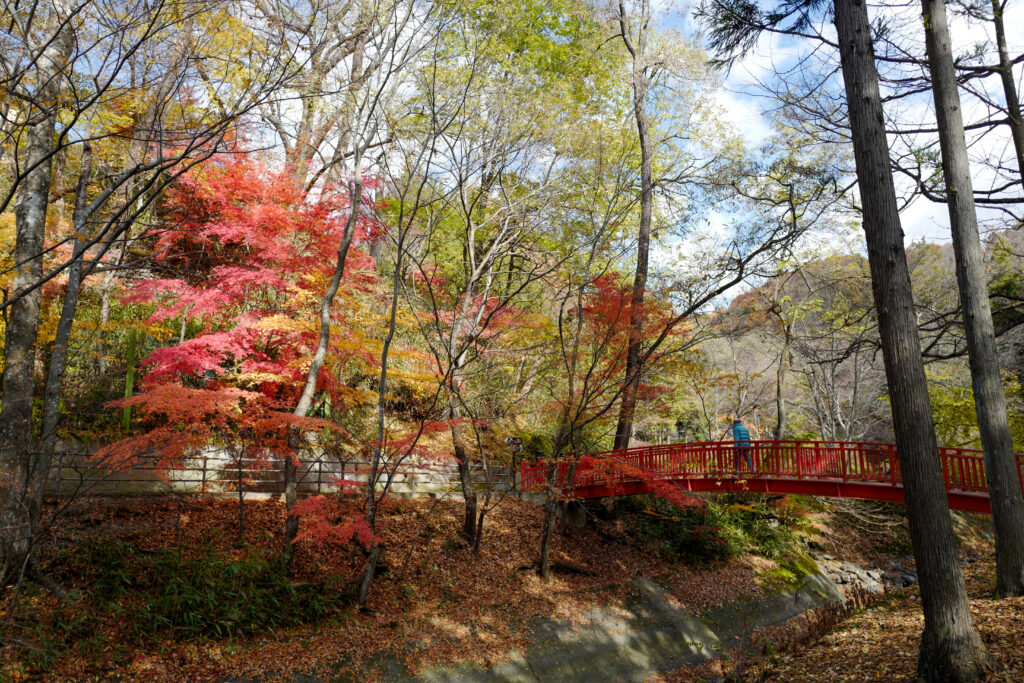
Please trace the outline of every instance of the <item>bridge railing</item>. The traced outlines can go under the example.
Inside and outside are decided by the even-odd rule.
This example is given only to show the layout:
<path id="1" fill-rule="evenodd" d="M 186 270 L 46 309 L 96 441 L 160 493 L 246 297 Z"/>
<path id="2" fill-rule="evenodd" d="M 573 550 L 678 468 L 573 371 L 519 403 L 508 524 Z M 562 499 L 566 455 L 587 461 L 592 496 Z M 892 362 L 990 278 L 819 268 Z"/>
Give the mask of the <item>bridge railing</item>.
<path id="1" fill-rule="evenodd" d="M 737 446 L 732 442 L 685 443 L 635 448 L 589 454 L 576 463 L 572 488 L 664 479 L 742 477 L 831 480 L 901 485 L 902 479 L 895 444 L 823 441 L 751 441 L 749 446 Z M 940 447 L 939 451 L 947 491 L 987 492 L 983 453 L 977 449 Z M 556 464 L 522 462 L 523 490 L 542 490 L 553 475 L 558 488 L 566 488 L 571 465 L 566 462 Z M 1017 454 L 1019 482 L 1024 490 L 1024 454 Z M 743 455 L 744 448 L 750 457 L 756 472 L 751 472 Z"/>

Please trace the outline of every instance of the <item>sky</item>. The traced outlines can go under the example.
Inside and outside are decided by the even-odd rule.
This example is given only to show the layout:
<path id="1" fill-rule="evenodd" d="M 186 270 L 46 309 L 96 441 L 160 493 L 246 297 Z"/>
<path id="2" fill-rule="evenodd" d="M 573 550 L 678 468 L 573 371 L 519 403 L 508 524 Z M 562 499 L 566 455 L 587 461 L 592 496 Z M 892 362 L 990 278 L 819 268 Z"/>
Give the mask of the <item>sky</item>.
<path id="1" fill-rule="evenodd" d="M 726 77 L 717 98 L 725 119 L 731 122 L 744 136 L 751 147 L 755 147 L 770 134 L 770 124 L 763 111 L 772 104 L 759 83 L 772 77 L 773 68 L 782 69 L 794 63 L 809 46 L 809 42 L 767 35 L 751 53 L 735 64 Z M 946 207 L 918 197 L 904 209 L 901 215 L 907 243 L 918 240 L 949 241 L 949 223 Z M 989 23 L 970 22 L 950 15 L 954 54 L 964 53 L 975 44 L 994 41 L 994 34 Z M 1007 8 L 1005 18 L 1010 55 L 1024 52 L 1024 2 L 1017 0 Z M 664 25 L 692 34 L 695 27 L 684 8 L 676 3 L 655 0 L 655 9 L 661 11 Z M 930 92 L 912 102 L 901 104 L 901 115 L 912 121 L 926 124 L 933 120 Z M 1004 125 L 981 139 L 975 153 L 989 155 L 998 154 L 1006 148 L 1010 133 Z M 985 112 L 978 102 L 965 97 L 963 103 L 965 122 L 980 119 Z M 908 22 L 919 22 L 920 5 L 911 3 L 900 11 L 900 18 Z M 992 180 L 976 164 L 973 168 L 976 188 Z M 983 222 L 997 218 L 995 212 L 979 209 L 979 219 Z M 990 78 L 988 90 L 999 93 L 999 101 L 1003 101 L 997 78 Z M 897 178 L 898 190 L 908 191 L 905 182 Z M 1017 70 L 1018 89 L 1022 90 L 1021 73 Z"/>

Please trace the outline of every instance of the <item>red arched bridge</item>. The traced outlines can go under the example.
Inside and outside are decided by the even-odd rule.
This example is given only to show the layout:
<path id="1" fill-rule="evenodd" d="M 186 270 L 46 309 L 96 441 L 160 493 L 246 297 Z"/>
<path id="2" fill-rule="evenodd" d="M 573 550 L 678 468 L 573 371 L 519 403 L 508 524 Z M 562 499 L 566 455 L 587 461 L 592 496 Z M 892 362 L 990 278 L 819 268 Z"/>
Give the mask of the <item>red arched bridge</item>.
<path id="1" fill-rule="evenodd" d="M 582 499 L 659 492 L 667 483 L 684 491 L 726 492 L 785 493 L 904 502 L 904 493 L 895 445 L 883 443 L 784 441 L 751 441 L 747 451 L 755 471 L 740 456 L 738 470 L 736 464 L 738 447 L 731 442 L 685 443 L 625 449 L 583 456 L 576 465 L 571 490 L 573 496 Z M 983 456 L 981 450 L 940 447 L 939 451 L 950 508 L 990 514 Z M 563 461 L 554 468 L 548 463 L 522 462 L 522 490 L 544 490 L 551 475 L 560 486 L 565 486 L 572 464 Z M 1017 454 L 1018 476 L 1024 489 L 1024 454 Z"/>

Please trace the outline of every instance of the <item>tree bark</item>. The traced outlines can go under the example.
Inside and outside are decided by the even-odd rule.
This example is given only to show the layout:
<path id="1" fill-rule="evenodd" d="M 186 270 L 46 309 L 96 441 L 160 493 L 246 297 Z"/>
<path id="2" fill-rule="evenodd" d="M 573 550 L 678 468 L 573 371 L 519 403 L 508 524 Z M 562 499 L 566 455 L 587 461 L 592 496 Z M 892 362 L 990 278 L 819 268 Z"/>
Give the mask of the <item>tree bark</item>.
<path id="1" fill-rule="evenodd" d="M 623 41 L 632 58 L 631 82 L 633 94 L 633 106 L 641 152 L 641 187 L 640 216 L 637 247 L 637 260 L 632 291 L 630 315 L 630 332 L 626 358 L 625 387 L 621 396 L 620 410 L 613 449 L 628 448 L 632 430 L 641 374 L 641 351 L 644 317 L 644 301 L 648 272 L 649 250 L 653 205 L 652 156 L 649 124 L 646 112 L 646 99 L 648 88 L 647 76 L 644 72 L 644 63 L 649 13 L 649 0 L 643 0 L 636 44 L 630 39 L 630 32 L 624 2 L 619 1 L 619 24 Z"/>
<path id="2" fill-rule="evenodd" d="M 556 525 L 556 514 L 563 491 L 562 482 L 558 482 L 559 457 L 568 444 L 573 442 L 573 426 L 565 415 L 552 447 L 550 467 L 547 484 L 545 506 L 545 519 L 541 541 L 541 556 L 539 566 L 539 575 L 544 579 L 548 579 L 550 575 L 550 549 Z"/>
<path id="3" fill-rule="evenodd" d="M 6 322 L 0 412 L 0 539 L 3 555 L 0 570 L 0 586 L 22 575 L 29 562 L 31 531 L 30 524 L 31 494 L 27 489 L 34 471 L 39 467 L 37 450 L 34 445 L 32 422 L 36 351 L 42 291 L 39 287 L 26 291 L 41 279 L 46 222 L 52 178 L 52 161 L 62 77 L 72 46 L 72 36 L 64 8 L 54 2 L 48 3 L 46 19 L 40 35 L 42 46 L 31 35 L 24 38 L 33 47 L 35 92 L 28 114 L 32 123 L 27 125 L 24 159 L 26 171 L 17 188 L 15 211 L 15 270 L 10 292 L 14 300 L 9 308 Z"/>
<path id="4" fill-rule="evenodd" d="M 105 277 L 101 289 L 101 303 L 99 321 L 99 327 L 96 333 L 96 344 L 98 356 L 98 363 L 100 374 L 105 376 L 107 371 L 105 330 L 109 323 L 110 313 L 110 297 L 113 284 L 113 277 L 114 271 L 109 271 Z"/>
<path id="5" fill-rule="evenodd" d="M 546 580 L 550 578 L 550 552 L 556 524 L 556 514 L 557 504 L 554 498 L 549 498 L 544 507 L 545 512 L 544 525 L 542 534 L 541 551 L 541 555 L 539 569 L 539 574 L 541 578 Z"/>
<path id="6" fill-rule="evenodd" d="M 370 549 L 363 578 L 360 584 L 357 598 L 357 602 L 361 609 L 364 607 L 375 573 L 380 551 L 380 547 L 378 543 L 374 543 Z"/>
<path id="7" fill-rule="evenodd" d="M 125 376 L 125 383 L 123 397 L 127 399 L 133 396 L 135 380 L 135 370 L 138 346 L 138 339 L 139 335 L 135 329 L 130 329 L 128 333 L 128 340 Z M 128 433 L 130 429 L 131 407 L 126 405 L 123 410 L 122 419 L 122 427 L 124 432 Z"/>
<path id="8" fill-rule="evenodd" d="M 480 510 L 478 515 L 476 533 L 473 543 L 473 547 L 472 548 L 473 554 L 478 556 L 480 551 L 485 518 L 487 511 L 486 503 Z"/>
<path id="9" fill-rule="evenodd" d="M 975 681 L 981 676 L 990 662 L 973 627 L 940 465 L 913 303 L 907 262 L 892 176 L 867 7 L 864 0 L 834 0 L 835 18 L 859 186 L 862 197 L 863 217 L 876 308 L 914 553 L 918 569 L 925 622 L 918 664 L 918 678 L 927 681 Z"/>
<path id="10" fill-rule="evenodd" d="M 470 463 L 464 442 L 457 426 L 451 425 L 451 435 L 454 452 L 457 460 L 457 466 L 461 488 L 464 499 L 464 516 L 462 534 L 469 544 L 475 546 L 477 541 L 478 528 L 477 519 L 478 499 L 476 491 L 473 487 Z M 482 514 L 479 525 L 482 527 Z"/>
<path id="11" fill-rule="evenodd" d="M 293 411 L 293 416 L 306 417 L 312 405 L 320 372 L 326 357 L 330 341 L 331 307 L 345 273 L 348 252 L 351 246 L 361 206 L 362 180 L 360 173 L 360 155 L 356 152 L 355 177 L 350 187 L 350 212 L 337 253 L 335 270 L 320 305 L 320 334 L 317 347 L 311 361 L 302 393 Z M 298 532 L 299 520 L 292 510 L 297 501 L 298 448 L 299 444 L 298 434 L 293 431 L 290 440 L 294 455 L 287 457 L 284 464 L 285 503 L 288 512 L 284 545 L 282 551 L 286 566 L 290 568 L 294 555 L 293 544 Z"/>
<path id="12" fill-rule="evenodd" d="M 999 73 L 1007 106 L 1008 122 L 1010 129 L 1017 161 L 1020 182 L 1024 185 L 1024 125 L 1019 97 L 1013 73 L 1013 68 L 1008 53 L 1003 14 L 1006 1 L 992 0 L 993 20 L 999 61 Z"/>
<path id="13" fill-rule="evenodd" d="M 792 323 L 783 324 L 784 336 L 783 348 L 780 353 L 779 362 L 777 370 L 776 395 L 776 405 L 777 409 L 776 420 L 773 435 L 774 440 L 778 441 L 783 439 L 787 420 L 787 408 L 784 395 L 785 387 L 785 380 L 788 372 L 792 341 Z"/>
<path id="14" fill-rule="evenodd" d="M 35 346 L 39 324 L 41 288 L 21 293 L 41 279 L 47 211 L 52 179 L 52 160 L 57 114 L 56 102 L 59 98 L 62 73 L 71 48 L 70 36 L 67 28 L 61 29 L 62 17 L 56 5 L 51 4 L 42 37 L 51 41 L 41 50 L 36 63 L 36 88 L 34 104 L 43 108 L 30 110 L 29 116 L 36 122 L 27 126 L 24 177 L 17 189 L 18 196 L 15 208 L 16 238 L 14 257 L 15 270 L 10 293 L 16 298 L 10 307 L 6 323 L 0 423 L 4 432 L 0 447 L 5 465 L 12 464 L 25 476 L 28 462 L 23 459 L 32 446 L 32 410 L 34 382 Z"/>
<path id="15" fill-rule="evenodd" d="M 340 151 L 347 141 L 352 140 L 353 164 L 353 179 L 349 185 L 350 199 L 350 211 L 337 255 L 335 270 L 321 303 L 320 310 L 320 334 L 317 347 L 311 362 L 303 390 L 292 414 L 298 417 L 306 417 L 315 395 L 320 371 L 326 358 L 330 340 L 331 307 L 345 273 L 348 252 L 352 242 L 361 209 L 363 187 L 362 172 L 362 155 L 365 148 L 363 142 L 355 135 L 355 114 L 353 106 L 350 102 L 345 121 L 347 130 L 343 131 L 338 143 Z M 294 554 L 292 546 L 298 532 L 299 520 L 291 511 L 297 501 L 298 433 L 293 430 L 290 436 L 294 453 L 285 463 L 285 499 L 287 511 L 285 545 L 283 551 L 285 561 L 289 569 Z M 293 149 L 298 156 L 289 159 L 296 173 L 305 180 L 308 174 L 308 161 L 312 159 L 315 150 L 309 147 L 308 138 L 301 127 Z M 362 74 L 362 59 L 366 35 L 360 31 L 354 43 L 354 57 L 349 90 L 353 93 L 358 89 Z M 303 101 L 303 124 L 312 119 L 314 104 Z M 299 166 L 303 158 L 305 167 Z"/>
<path id="16" fill-rule="evenodd" d="M 1003 597 L 1024 595 L 1024 506 L 1001 378 L 981 242 L 979 237 L 967 149 L 944 0 L 922 0 L 927 51 L 937 117 L 944 178 L 963 322 L 965 327 L 974 398 L 983 450 L 994 527 L 997 558 L 997 593 Z"/>
<path id="17" fill-rule="evenodd" d="M 56 449 L 57 427 L 59 415 L 60 391 L 67 360 L 67 352 L 70 341 L 81 286 L 87 235 L 86 216 L 87 194 L 92 168 L 92 144 L 86 143 L 82 147 L 81 165 L 73 214 L 74 240 L 72 259 L 68 272 L 67 287 L 51 353 L 45 387 L 40 447 L 30 487 L 32 498 L 30 509 L 30 524 L 34 530 L 38 525 L 43 501 L 44 490 L 51 459 Z"/>
<path id="18" fill-rule="evenodd" d="M 378 376 L 378 395 L 376 415 L 376 441 L 371 459 L 367 485 L 365 515 L 371 533 L 376 534 L 376 518 L 378 510 L 377 484 L 382 468 L 387 475 L 387 466 L 382 467 L 386 442 L 386 391 L 390 350 L 397 328 L 397 311 L 402 279 L 405 275 L 403 259 L 406 247 L 405 240 L 409 233 L 407 225 L 405 229 L 399 229 L 395 255 L 394 270 L 392 274 L 390 305 L 387 330 L 383 341 L 380 359 L 380 372 Z M 359 607 L 364 608 L 375 572 L 380 550 L 379 540 L 374 540 L 371 546 L 357 600 Z"/>

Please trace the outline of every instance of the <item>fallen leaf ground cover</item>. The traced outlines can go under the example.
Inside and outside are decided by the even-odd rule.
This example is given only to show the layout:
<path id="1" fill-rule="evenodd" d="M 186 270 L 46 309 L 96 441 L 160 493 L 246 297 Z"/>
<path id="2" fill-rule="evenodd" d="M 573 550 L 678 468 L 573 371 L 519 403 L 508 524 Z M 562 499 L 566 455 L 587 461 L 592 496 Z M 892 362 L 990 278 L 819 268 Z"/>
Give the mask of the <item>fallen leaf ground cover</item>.
<path id="1" fill-rule="evenodd" d="M 747 680 L 856 682 L 865 681 L 913 681 L 920 635 L 923 625 L 923 617 L 920 606 L 919 590 L 915 587 L 868 608 L 845 621 L 819 640 L 778 657 L 776 661 L 762 661 L 747 671 Z M 975 626 L 997 666 L 988 680 L 1010 683 L 1024 681 L 1024 598 L 995 599 L 994 594 L 995 580 L 994 563 L 989 559 L 964 566 Z"/>
<path id="2" fill-rule="evenodd" d="M 760 629 L 750 636 L 751 652 L 730 652 L 727 656 L 652 677 L 652 683 L 701 683 L 711 680 L 836 683 L 913 681 L 923 620 L 918 586 L 890 591 L 880 599 L 867 600 L 864 607 L 848 613 L 825 608 L 808 612 L 777 626 Z M 995 568 L 990 524 L 985 516 L 958 515 L 954 516 L 974 623 L 996 665 L 988 680 L 1003 683 L 1024 681 L 1024 598 L 996 599 L 995 594 Z M 814 522 L 820 533 L 816 540 L 822 549 L 850 560 L 884 567 L 893 557 L 901 557 L 904 568 L 914 566 L 904 555 L 911 550 L 902 508 L 885 504 L 836 505 L 829 514 L 819 515 Z"/>
<path id="3" fill-rule="evenodd" d="M 591 606 L 624 606 L 632 593 L 629 581 L 638 576 L 658 576 L 680 603 L 697 611 L 723 604 L 742 594 L 756 594 L 755 563 L 745 558 L 694 571 L 667 562 L 616 530 L 589 525 L 556 535 L 552 558 L 554 578 L 546 583 L 535 574 L 543 512 L 539 506 L 511 498 L 490 514 L 479 557 L 456 535 L 463 506 L 453 500 L 393 500 L 386 505 L 380 535 L 384 554 L 365 611 L 355 609 L 351 589 L 363 569 L 365 554 L 356 545 L 336 546 L 299 542 L 288 591 L 311 587 L 323 593 L 323 613 L 305 623 L 285 619 L 258 632 L 193 634 L 187 624 L 139 633 L 137 614 L 151 620 L 153 578 L 132 574 L 158 567 L 182 567 L 185 574 L 211 556 L 243 562 L 273 561 L 283 542 L 284 504 L 278 499 L 245 501 L 244 533 L 238 538 L 238 502 L 230 498 L 93 500 L 63 526 L 43 567 L 73 596 L 67 603 L 39 590 L 25 600 L 19 623 L 22 637 L 44 643 L 47 659 L 30 661 L 13 649 L 3 650 L 3 671 L 14 679 L 192 681 L 219 680 L 229 676 L 264 680 L 297 674 L 366 680 L 383 677 L 386 666 L 401 666 L 411 672 L 449 663 L 472 661 L 487 667 L 527 647 L 530 622 L 544 617 L 583 624 Z M 95 556 L 83 557 L 84 549 L 98 541 L 115 569 L 97 575 Z M 97 581 L 114 581 L 125 588 L 106 604 L 96 600 Z M 279 586 L 260 586 L 259 578 L 251 580 L 252 590 L 272 590 L 271 599 L 281 600 Z M 239 617 L 231 611 L 223 619 Z"/>
<path id="4" fill-rule="evenodd" d="M 775 562 L 752 554 L 713 564 L 678 565 L 652 549 L 651 539 L 636 536 L 628 514 L 556 535 L 552 559 L 555 577 L 547 583 L 535 575 L 543 513 L 539 506 L 511 498 L 490 514 L 479 557 L 457 535 L 463 507 L 458 501 L 441 499 L 391 500 L 382 512 L 382 558 L 366 611 L 356 610 L 351 593 L 366 556 L 359 546 L 299 542 L 292 574 L 283 583 L 269 574 L 283 542 L 284 504 L 278 499 L 248 500 L 244 507 L 244 534 L 238 535 L 239 507 L 234 499 L 169 497 L 93 500 L 79 508 L 54 539 L 43 568 L 71 594 L 66 602 L 38 589 L 23 601 L 15 636 L 38 647 L 0 649 L 0 675 L 15 680 L 70 681 L 166 681 L 273 680 L 303 674 L 328 679 L 381 681 L 397 668 L 410 673 L 463 661 L 490 666 L 526 649 L 532 621 L 545 618 L 585 624 L 590 607 L 626 607 L 634 592 L 629 581 L 639 576 L 655 577 L 674 601 L 699 615 L 739 598 L 760 596 Z M 660 681 L 698 681 L 741 672 L 745 680 L 902 680 L 911 676 L 921 623 L 913 588 L 853 616 L 822 638 L 843 614 L 810 614 L 753 635 L 768 655 L 731 654 L 698 667 L 662 674 Z M 1022 680 L 1024 600 L 994 601 L 990 595 L 995 582 L 985 532 L 967 524 L 965 554 L 982 555 L 982 562 L 966 565 L 977 626 L 999 662 L 998 680 Z M 890 509 L 875 528 L 845 514 L 811 514 L 809 542 L 840 555 L 844 541 L 855 556 L 880 561 L 904 550 L 905 530 L 898 522 L 898 509 Z M 154 610 L 172 578 L 159 573 L 188 575 L 188 581 L 170 584 L 176 600 L 187 590 L 223 591 L 223 605 L 199 604 L 213 621 L 189 625 L 190 602 L 173 602 L 174 610 Z M 294 613 L 292 618 L 267 616 L 266 604 Z M 232 630 L 221 633 L 220 624 L 233 624 Z"/>

